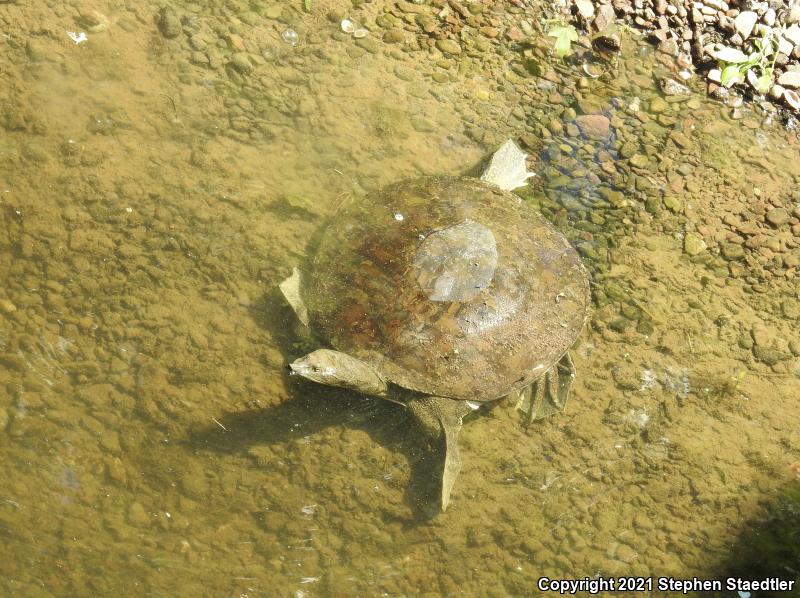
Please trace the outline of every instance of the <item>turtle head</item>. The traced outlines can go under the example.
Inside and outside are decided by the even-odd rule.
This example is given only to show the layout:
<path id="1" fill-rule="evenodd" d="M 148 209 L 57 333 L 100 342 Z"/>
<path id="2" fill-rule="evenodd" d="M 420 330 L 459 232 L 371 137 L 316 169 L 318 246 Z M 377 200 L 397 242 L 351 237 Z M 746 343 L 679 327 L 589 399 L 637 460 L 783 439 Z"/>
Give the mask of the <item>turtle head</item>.
<path id="1" fill-rule="evenodd" d="M 370 365 L 345 353 L 327 349 L 319 349 L 292 362 L 288 367 L 290 375 L 297 375 L 320 384 L 345 388 L 373 396 L 385 396 L 388 390 L 388 385 L 382 376 Z"/>

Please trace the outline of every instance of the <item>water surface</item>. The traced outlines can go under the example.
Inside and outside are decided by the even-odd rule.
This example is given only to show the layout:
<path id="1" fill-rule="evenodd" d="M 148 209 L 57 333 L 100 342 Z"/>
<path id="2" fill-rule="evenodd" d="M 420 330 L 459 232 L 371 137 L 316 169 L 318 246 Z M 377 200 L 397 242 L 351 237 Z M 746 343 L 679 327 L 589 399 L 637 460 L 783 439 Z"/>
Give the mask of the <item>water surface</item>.
<path id="1" fill-rule="evenodd" d="M 740 121 L 700 93 L 664 99 L 656 82 L 670 67 L 631 36 L 603 77 L 588 79 L 576 62 L 550 61 L 538 47 L 466 32 L 465 56 L 384 43 L 375 19 L 383 9 L 372 2 L 348 13 L 372 30 L 367 43 L 342 33 L 320 5 L 308 13 L 284 3 L 171 3 L 181 31 L 167 38 L 157 4 L 4 4 L 0 156 L 0 437 L 0 587 L 17 596 L 112 594 L 293 596 L 522 595 L 533 593 L 537 579 L 619 575 L 713 577 L 734 563 L 740 535 L 763 514 L 760 506 L 797 482 L 800 367 L 797 138 L 748 108 Z M 508 136 L 523 140 L 538 176 L 519 194 L 543 211 L 579 249 L 592 275 L 594 312 L 573 353 L 579 373 L 566 412 L 525 429 L 512 406 L 502 405 L 468 423 L 461 434 L 463 465 L 447 514 L 428 518 L 432 460 L 408 415 L 398 406 L 287 379 L 284 363 L 313 348 L 275 289 L 304 255 L 308 242 L 344 200 L 406 177 L 477 172 L 480 162 Z M 481 17 L 535 32 L 539 18 L 496 3 Z M 582 114 L 608 117 L 608 132 L 592 135 Z M 89 40 L 76 46 L 65 33 L 83 29 Z M 295 47 L 280 38 L 290 27 L 299 34 Z"/>

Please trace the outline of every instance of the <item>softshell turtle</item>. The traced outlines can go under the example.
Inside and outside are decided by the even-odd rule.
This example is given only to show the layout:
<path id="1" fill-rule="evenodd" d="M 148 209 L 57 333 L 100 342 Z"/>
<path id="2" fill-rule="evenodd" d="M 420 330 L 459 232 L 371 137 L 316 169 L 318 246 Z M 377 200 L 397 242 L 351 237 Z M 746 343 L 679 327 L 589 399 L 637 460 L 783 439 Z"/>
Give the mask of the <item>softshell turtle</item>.
<path id="1" fill-rule="evenodd" d="M 316 382 L 390 400 L 406 406 L 432 438 L 444 438 L 444 462 L 441 489 L 441 510 L 447 507 L 454 481 L 461 466 L 457 440 L 464 416 L 481 405 L 510 395 L 530 421 L 563 410 L 575 370 L 567 351 L 578 337 L 587 316 L 590 300 L 587 274 L 574 248 L 543 216 L 509 191 L 523 184 L 530 175 L 525 168 L 525 154 L 510 139 L 495 153 L 481 179 L 440 176 L 401 181 L 341 208 L 322 234 L 318 248 L 302 271 L 296 269 L 279 287 L 302 323 L 309 327 L 328 348 L 319 349 L 289 364 L 290 372 Z"/>

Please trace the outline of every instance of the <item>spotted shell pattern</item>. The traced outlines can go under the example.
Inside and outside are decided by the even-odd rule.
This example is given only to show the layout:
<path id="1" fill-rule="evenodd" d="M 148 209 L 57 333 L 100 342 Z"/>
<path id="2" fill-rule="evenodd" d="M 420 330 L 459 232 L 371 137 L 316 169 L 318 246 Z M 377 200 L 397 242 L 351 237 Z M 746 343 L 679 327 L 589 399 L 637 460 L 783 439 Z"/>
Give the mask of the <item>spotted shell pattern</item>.
<path id="1" fill-rule="evenodd" d="M 432 395 L 475 401 L 491 401 L 528 385 L 560 359 L 576 339 L 586 319 L 590 300 L 587 274 L 574 248 L 542 215 L 514 195 L 472 178 L 430 177 L 394 184 L 342 208 L 322 235 L 300 289 L 313 327 L 331 347 L 368 362 L 390 381 L 402 387 Z"/>

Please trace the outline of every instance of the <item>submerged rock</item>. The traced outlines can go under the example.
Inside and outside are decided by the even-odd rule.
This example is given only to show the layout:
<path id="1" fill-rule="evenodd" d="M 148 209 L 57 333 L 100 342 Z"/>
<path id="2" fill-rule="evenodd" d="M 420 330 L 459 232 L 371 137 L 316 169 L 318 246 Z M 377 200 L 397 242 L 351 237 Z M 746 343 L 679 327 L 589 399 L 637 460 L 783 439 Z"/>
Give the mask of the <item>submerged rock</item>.
<path id="1" fill-rule="evenodd" d="M 690 232 L 685 235 L 683 243 L 684 252 L 691 256 L 697 255 L 704 251 L 708 246 L 701 236 L 694 232 Z"/>
<path id="2" fill-rule="evenodd" d="M 790 219 L 790 215 L 788 211 L 784 208 L 773 208 L 768 211 L 765 216 L 766 221 L 770 224 L 775 227 L 779 227 L 787 223 Z"/>
<path id="3" fill-rule="evenodd" d="M 182 30 L 180 21 L 174 11 L 169 7 L 164 7 L 159 12 L 157 19 L 157 25 L 159 30 L 164 37 L 171 39 L 178 37 Z"/>
<path id="4" fill-rule="evenodd" d="M 606 116 L 599 114 L 594 114 L 590 115 L 582 115 L 575 118 L 575 122 L 582 133 L 591 139 L 601 140 L 609 138 L 610 132 L 610 121 Z"/>

